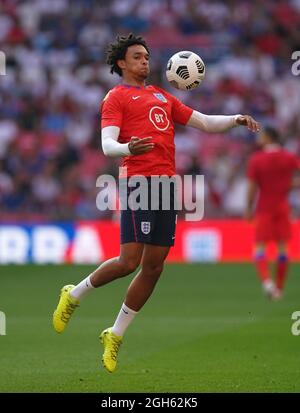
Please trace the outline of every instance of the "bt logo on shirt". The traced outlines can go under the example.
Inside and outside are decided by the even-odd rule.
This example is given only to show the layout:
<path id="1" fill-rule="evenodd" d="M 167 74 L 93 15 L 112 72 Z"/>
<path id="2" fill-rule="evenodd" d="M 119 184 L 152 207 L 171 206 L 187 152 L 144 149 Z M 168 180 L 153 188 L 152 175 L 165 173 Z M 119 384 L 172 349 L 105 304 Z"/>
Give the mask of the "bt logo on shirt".
<path id="1" fill-rule="evenodd" d="M 155 107 L 152 107 L 149 113 L 149 118 L 152 123 L 155 127 L 157 129 L 162 131 L 167 129 L 168 128 L 170 123 L 167 114 L 165 110 L 158 106 L 153 106 Z"/>

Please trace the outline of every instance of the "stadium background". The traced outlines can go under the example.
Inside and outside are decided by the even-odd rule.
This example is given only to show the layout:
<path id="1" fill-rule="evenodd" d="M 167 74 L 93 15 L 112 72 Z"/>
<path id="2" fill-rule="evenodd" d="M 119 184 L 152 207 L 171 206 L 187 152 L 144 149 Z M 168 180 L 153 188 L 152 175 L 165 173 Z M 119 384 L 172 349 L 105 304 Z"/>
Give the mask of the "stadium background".
<path id="1" fill-rule="evenodd" d="M 99 190 L 95 185 L 96 177 L 107 173 L 117 176 L 119 161 L 105 157 L 100 149 L 99 116 L 98 110 L 100 102 L 109 89 L 121 80 L 117 75 L 111 76 L 105 61 L 105 48 L 117 33 L 122 34 L 132 31 L 144 35 L 151 48 L 151 82 L 166 88 L 192 107 L 209 114 L 249 113 L 263 124 L 271 124 L 279 128 L 283 135 L 286 147 L 297 154 L 300 150 L 299 118 L 300 104 L 300 79 L 291 74 L 292 52 L 299 49 L 299 1 L 266 1 L 262 7 L 260 1 L 188 1 L 154 0 L 94 1 L 40 0 L 36 1 L 1 1 L 0 46 L 7 56 L 7 75 L 1 77 L 0 138 L 0 197 L 1 223 L 52 222 L 70 222 L 90 220 L 117 219 L 113 212 L 97 210 L 95 200 Z M 205 219 L 241 218 L 244 210 L 246 184 L 245 171 L 247 159 L 254 147 L 254 135 L 244 128 L 237 128 L 226 134 L 205 134 L 191 128 L 177 128 L 176 141 L 177 152 L 176 161 L 179 174 L 205 174 Z M 170 88 L 165 79 L 166 62 L 173 53 L 183 49 L 191 49 L 203 57 L 207 67 L 206 78 L 200 88 L 190 93 L 180 92 Z M 26 228 L 3 228 L 1 262 L 23 262 L 30 259 L 34 241 Z M 211 260 L 221 247 L 200 231 L 198 239 L 190 242 L 200 260 Z M 65 229 L 56 229 L 57 238 L 44 239 L 51 263 L 51 242 L 62 249 L 62 243 L 70 249 L 74 240 Z M 294 190 L 290 196 L 294 218 L 300 217 L 300 190 Z M 94 243 L 98 236 L 96 231 L 85 236 L 86 242 Z M 223 230 L 213 225 L 212 231 L 223 240 Z M 81 255 L 81 262 L 97 262 L 95 258 Z M 296 239 L 293 257 L 299 259 L 299 244 Z M 211 245 L 212 253 L 204 253 L 205 245 Z M 251 250 L 247 250 L 246 259 L 251 258 Z M 85 227 L 83 222 L 73 228 L 73 234 L 78 226 Z M 249 227 L 248 238 L 253 236 Z M 246 258 L 237 254 L 236 259 Z"/>
<path id="2" fill-rule="evenodd" d="M 2 0 L 0 4 L 0 49 L 6 53 L 6 76 L 0 76 L 0 261 L 4 264 L 33 262 L 46 264 L 98 262 L 118 252 L 118 216 L 109 212 L 102 213 L 96 209 L 96 177 L 102 174 L 118 175 L 118 161 L 102 156 L 98 110 L 102 97 L 121 79 L 110 75 L 103 50 L 116 34 L 138 33 L 145 37 L 151 49 L 151 82 L 169 90 L 193 108 L 208 114 L 249 113 L 263 124 L 271 124 L 281 131 L 288 149 L 300 155 L 300 81 L 291 72 L 292 52 L 300 49 L 300 0 L 252 0 L 209 1 L 183 0 L 116 0 L 109 1 L 77 0 Z M 63 337 L 56 337 L 51 330 L 50 319 L 62 284 L 80 281 L 94 266 L 3 265 L 0 269 L 0 308 L 7 316 L 7 335 L 0 338 L 1 358 L 0 391 L 94 391 L 98 392 L 139 391 L 300 391 L 300 383 L 295 368 L 299 359 L 299 339 L 290 335 L 291 313 L 298 309 L 299 264 L 292 264 L 285 300 L 275 305 L 264 301 L 250 264 L 194 264 L 168 264 L 155 295 L 131 330 L 122 354 L 120 371 L 112 378 L 99 371 L 100 355 L 95 331 L 109 324 L 119 307 L 128 279 L 114 283 L 86 301 Z M 226 134 L 207 134 L 188 128 L 177 128 L 176 141 L 178 174 L 205 174 L 205 219 L 198 224 L 180 222 L 176 246 L 170 256 L 170 261 L 251 261 L 253 228 L 242 219 L 246 185 L 245 170 L 248 156 L 254 149 L 254 136 L 244 128 L 237 128 Z M 202 85 L 194 91 L 185 94 L 172 89 L 166 83 L 164 71 L 168 58 L 178 50 L 191 50 L 199 54 L 206 63 L 206 76 Z M 292 247 L 293 259 L 300 259 L 300 228 L 296 220 Z M 300 191 L 295 189 L 290 195 L 293 217 L 297 220 L 300 214 Z M 183 326 L 187 334 L 180 336 Z"/>

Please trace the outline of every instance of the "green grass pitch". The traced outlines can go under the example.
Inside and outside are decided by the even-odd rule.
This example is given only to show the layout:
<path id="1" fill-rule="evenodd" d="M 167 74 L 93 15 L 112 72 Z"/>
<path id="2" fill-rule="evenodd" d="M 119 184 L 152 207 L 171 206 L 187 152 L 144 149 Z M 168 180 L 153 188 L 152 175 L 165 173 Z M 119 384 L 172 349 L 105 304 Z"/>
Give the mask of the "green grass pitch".
<path id="1" fill-rule="evenodd" d="M 300 264 L 292 265 L 284 299 L 279 302 L 269 302 L 263 296 L 252 266 L 248 264 L 193 264 L 189 265 L 166 265 L 163 275 L 153 296 L 129 328 L 120 352 L 118 370 L 112 375 L 103 370 L 101 363 L 102 348 L 97 337 L 103 328 L 111 326 L 118 311 L 130 278 L 120 279 L 93 292 L 83 300 L 64 333 L 59 336 L 52 328 L 52 316 L 61 286 L 68 283 L 76 283 L 95 267 L 88 266 L 0 266 L 0 310 L 6 313 L 7 331 L 5 336 L 0 336 L 0 392 L 209 392 L 300 392 L 300 377 L 298 371 L 300 355 L 300 336 L 291 335 L 291 314 L 300 308 Z"/>

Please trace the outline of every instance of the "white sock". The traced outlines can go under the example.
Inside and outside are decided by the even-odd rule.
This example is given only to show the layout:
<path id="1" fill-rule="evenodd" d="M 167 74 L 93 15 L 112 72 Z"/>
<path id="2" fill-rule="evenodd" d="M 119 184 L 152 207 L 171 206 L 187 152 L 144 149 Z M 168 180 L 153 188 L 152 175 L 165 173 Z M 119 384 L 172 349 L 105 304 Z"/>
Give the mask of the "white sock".
<path id="1" fill-rule="evenodd" d="M 273 281 L 270 279 L 268 279 L 263 282 L 263 288 L 265 291 L 266 292 L 270 292 L 270 293 L 274 291 L 275 290 L 275 286 Z"/>
<path id="2" fill-rule="evenodd" d="M 129 308 L 123 303 L 120 311 L 114 324 L 112 328 L 112 332 L 118 336 L 121 337 L 123 336 L 126 330 L 131 322 L 138 312 L 134 311 Z"/>
<path id="3" fill-rule="evenodd" d="M 88 277 L 83 280 L 70 291 L 70 295 L 74 298 L 78 300 L 80 300 L 89 292 L 93 289 L 96 288 L 91 284 L 90 277 L 91 275 L 88 276 Z"/>

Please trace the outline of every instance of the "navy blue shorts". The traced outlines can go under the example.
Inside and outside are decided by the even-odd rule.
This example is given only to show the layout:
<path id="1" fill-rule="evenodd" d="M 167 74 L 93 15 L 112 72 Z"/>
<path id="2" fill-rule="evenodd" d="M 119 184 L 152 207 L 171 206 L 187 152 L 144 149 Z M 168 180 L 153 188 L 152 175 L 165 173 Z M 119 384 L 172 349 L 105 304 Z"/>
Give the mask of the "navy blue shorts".
<path id="1" fill-rule="evenodd" d="M 133 193 L 139 186 L 129 187 L 125 180 L 120 180 L 120 188 L 122 183 L 124 192 L 123 193 L 124 199 L 128 206 L 126 209 L 121 209 L 121 244 L 132 242 L 136 242 L 161 246 L 174 246 L 177 217 L 177 209 L 174 200 L 176 192 L 175 185 L 170 184 L 170 191 L 168 195 L 168 199 L 170 203 L 166 210 L 166 205 L 163 205 L 164 190 L 161 186 L 159 193 L 155 197 L 154 207 L 151 196 L 151 188 L 154 184 L 147 177 L 148 185 L 148 198 L 141 208 L 137 209 L 131 207 L 129 200 Z M 137 197 L 138 202 L 141 200 Z"/>

